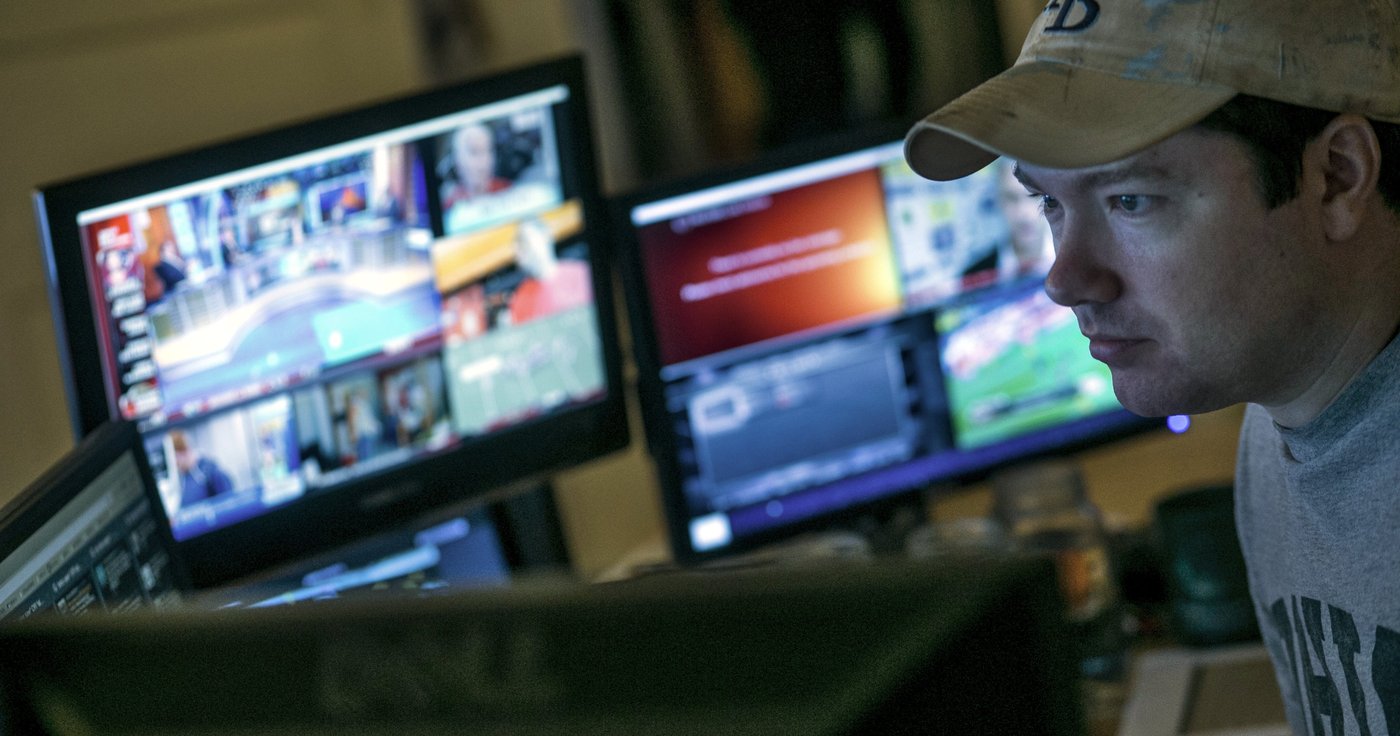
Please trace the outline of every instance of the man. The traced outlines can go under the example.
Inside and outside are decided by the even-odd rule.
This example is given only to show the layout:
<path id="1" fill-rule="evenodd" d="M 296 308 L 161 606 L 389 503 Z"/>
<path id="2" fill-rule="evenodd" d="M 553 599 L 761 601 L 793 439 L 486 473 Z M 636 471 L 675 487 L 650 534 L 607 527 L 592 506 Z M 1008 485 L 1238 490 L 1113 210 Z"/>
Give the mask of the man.
<path id="1" fill-rule="evenodd" d="M 1247 401 L 1236 479 L 1237 520 L 1256 608 L 1295 731 L 1301 734 L 1400 734 L 1400 339 L 1400 11 L 1395 0 L 1054 0 L 1036 22 L 1016 65 L 916 124 L 905 145 L 911 167 L 931 179 L 954 179 L 986 165 L 999 153 L 1017 161 L 1019 179 L 1040 202 L 1053 233 L 1057 257 L 1045 283 L 1050 297 L 1074 310 L 1093 356 L 1110 366 L 1116 394 L 1127 408 L 1145 415 L 1204 412 Z"/>
<path id="2" fill-rule="evenodd" d="M 173 240 L 167 240 L 162 242 L 158 250 L 159 258 L 154 267 L 154 272 L 161 285 L 160 294 L 162 296 L 172 293 L 177 286 L 186 279 L 186 264 Z"/>
<path id="3" fill-rule="evenodd" d="M 177 429 L 170 432 L 170 438 L 179 478 L 181 494 L 180 508 L 185 508 L 231 491 L 233 487 L 232 480 L 216 462 L 205 456 L 189 440 L 188 436 L 181 430 Z"/>

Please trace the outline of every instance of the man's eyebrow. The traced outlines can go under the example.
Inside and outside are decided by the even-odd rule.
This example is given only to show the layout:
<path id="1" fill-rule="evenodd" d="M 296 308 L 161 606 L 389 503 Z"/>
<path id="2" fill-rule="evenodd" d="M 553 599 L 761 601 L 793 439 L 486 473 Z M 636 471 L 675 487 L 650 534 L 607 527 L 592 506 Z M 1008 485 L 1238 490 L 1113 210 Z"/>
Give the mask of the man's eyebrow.
<path id="1" fill-rule="evenodd" d="M 1171 182 L 1179 180 L 1179 176 L 1168 169 L 1161 166 L 1136 162 L 1110 168 L 1103 168 L 1072 176 L 1072 181 L 1077 188 L 1096 189 L 1115 186 L 1129 181 L 1156 181 Z M 1026 188 L 1035 191 L 1044 191 L 1034 181 L 1030 175 L 1023 171 L 1018 163 L 1013 166 L 1013 176 Z"/>
<path id="2" fill-rule="evenodd" d="M 1023 185 L 1026 189 L 1039 191 L 1039 187 L 1037 187 L 1028 175 L 1022 170 L 1019 163 L 1014 163 L 1012 170 L 1012 174 L 1015 179 Z"/>

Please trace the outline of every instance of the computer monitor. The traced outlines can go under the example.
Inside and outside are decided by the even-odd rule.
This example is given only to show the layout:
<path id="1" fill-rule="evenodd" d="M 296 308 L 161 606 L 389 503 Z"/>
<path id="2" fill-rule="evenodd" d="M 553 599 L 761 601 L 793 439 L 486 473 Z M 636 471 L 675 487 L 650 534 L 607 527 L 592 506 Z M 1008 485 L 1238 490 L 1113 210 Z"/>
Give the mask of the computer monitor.
<path id="1" fill-rule="evenodd" d="M 1107 367 L 1091 359 L 1072 312 L 1049 301 L 1041 286 L 1054 252 L 1043 217 L 1002 161 L 956 182 L 931 182 L 916 176 L 904 163 L 901 133 L 884 131 L 810 144 L 734 170 L 713 172 L 624 195 L 614 204 L 620 226 L 619 250 L 638 364 L 640 401 L 675 556 L 682 563 L 738 552 L 858 513 L 877 518 L 919 490 L 966 481 L 1008 464 L 1162 425 L 1127 413 L 1115 399 Z"/>
<path id="2" fill-rule="evenodd" d="M 609 270 L 582 62 L 568 57 L 40 188 L 35 197 L 73 425 L 78 436 L 115 417 L 140 425 L 172 530 L 198 587 L 208 586 L 356 538 L 429 509 L 532 480 L 622 447 L 628 442 Z"/>
<path id="3" fill-rule="evenodd" d="M 113 422 L 96 429 L 0 511 L 0 620 L 18 620 L 48 612 L 71 615 L 94 611 L 124 611 L 145 606 L 169 607 L 182 603 L 189 588 L 181 561 L 173 551 L 173 541 L 161 517 L 160 504 L 139 432 L 130 422 Z"/>
<path id="4" fill-rule="evenodd" d="M 424 591 L 501 586 L 567 572 L 568 557 L 551 496 L 545 486 L 492 502 L 445 509 L 349 545 L 298 561 L 237 585 L 206 591 L 193 591 L 179 550 L 164 520 L 163 503 L 148 465 L 145 443 L 133 422 L 115 421 L 97 428 L 0 511 L 0 621 L 24 619 L 42 613 L 122 612 L 145 606 L 215 608 L 276 606 L 384 590 L 406 595 Z"/>
<path id="5" fill-rule="evenodd" d="M 550 486 L 541 485 L 496 501 L 435 509 L 424 516 L 345 545 L 266 570 L 232 584 L 201 591 L 191 598 L 194 605 L 206 608 L 268 607 L 365 595 L 408 596 L 428 592 L 514 585 L 536 580 L 572 577 L 571 562 Z"/>
<path id="6" fill-rule="evenodd" d="M 1085 733 L 1079 679 L 1050 560 L 992 561 L 954 565 L 797 565 L 718 572 L 686 572 L 608 584 L 528 585 L 391 601 L 363 598 L 316 605 L 214 613 L 195 611 L 28 621 L 0 628 L 0 711 L 17 733 L 675 734 L 815 734 L 831 736 L 897 733 L 1076 735 Z"/>

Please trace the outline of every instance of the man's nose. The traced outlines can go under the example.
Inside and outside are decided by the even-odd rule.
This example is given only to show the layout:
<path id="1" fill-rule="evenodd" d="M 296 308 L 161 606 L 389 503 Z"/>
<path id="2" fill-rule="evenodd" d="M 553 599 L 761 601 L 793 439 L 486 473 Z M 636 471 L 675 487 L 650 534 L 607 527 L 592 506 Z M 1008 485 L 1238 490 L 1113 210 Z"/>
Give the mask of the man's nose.
<path id="1" fill-rule="evenodd" d="M 1056 256 L 1045 280 L 1045 290 L 1053 301 L 1063 306 L 1072 307 L 1088 303 L 1108 303 L 1121 296 L 1122 284 L 1119 276 L 1111 266 L 1110 239 L 1096 232 L 1092 225 L 1067 221 L 1055 234 Z"/>

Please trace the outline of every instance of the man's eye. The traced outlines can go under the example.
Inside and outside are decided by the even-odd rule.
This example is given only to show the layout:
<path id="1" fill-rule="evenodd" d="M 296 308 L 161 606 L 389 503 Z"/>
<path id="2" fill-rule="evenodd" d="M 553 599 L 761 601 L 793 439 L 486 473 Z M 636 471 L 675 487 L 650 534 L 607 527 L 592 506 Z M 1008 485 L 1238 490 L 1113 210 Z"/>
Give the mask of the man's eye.
<path id="1" fill-rule="evenodd" d="M 1138 212 L 1145 207 L 1146 204 L 1144 196 L 1131 195 L 1117 195 L 1114 199 L 1114 203 L 1117 208 L 1130 213 Z"/>
<path id="2" fill-rule="evenodd" d="M 1059 208 L 1059 204 L 1058 200 L 1051 196 L 1047 195 L 1031 195 L 1038 199 L 1043 212 L 1049 212 Z"/>

